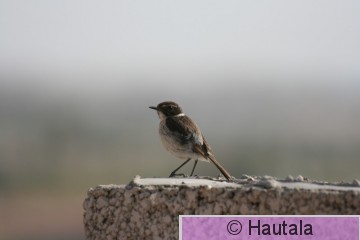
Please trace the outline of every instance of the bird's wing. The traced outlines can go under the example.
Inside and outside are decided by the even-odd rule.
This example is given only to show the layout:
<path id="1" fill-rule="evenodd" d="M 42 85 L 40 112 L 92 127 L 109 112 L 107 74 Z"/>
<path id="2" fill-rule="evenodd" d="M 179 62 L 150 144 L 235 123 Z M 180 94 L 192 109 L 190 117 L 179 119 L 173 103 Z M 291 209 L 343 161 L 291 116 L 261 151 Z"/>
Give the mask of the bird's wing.
<path id="1" fill-rule="evenodd" d="M 168 117 L 166 120 L 166 124 L 169 129 L 174 133 L 179 140 L 179 142 L 183 144 L 187 144 L 191 143 L 193 146 L 193 150 L 202 156 L 207 159 L 209 155 L 214 155 L 209 145 L 206 140 L 203 136 L 198 126 L 190 118 L 186 116 L 174 117 Z"/>
<path id="2" fill-rule="evenodd" d="M 203 142 L 203 144 L 194 144 L 193 146 L 193 150 L 204 157 L 206 159 L 208 159 L 209 156 L 213 156 L 213 154 L 212 150 L 210 146 L 207 142 L 204 136 L 202 136 Z"/>
<path id="3" fill-rule="evenodd" d="M 166 118 L 166 125 L 169 130 L 173 132 L 175 136 L 181 144 L 186 145 L 184 144 L 194 143 L 197 145 L 203 145 L 203 138 L 201 132 L 197 126 L 189 117 L 185 115 L 185 116 L 174 117 L 170 117 Z"/>
<path id="4" fill-rule="evenodd" d="M 172 131 L 178 140 L 182 144 L 192 144 L 193 150 L 195 152 L 202 156 L 206 159 L 210 160 L 220 171 L 224 175 L 227 180 L 231 179 L 231 176 L 224 168 L 216 159 L 209 145 L 206 140 L 203 136 L 200 130 L 194 122 L 190 118 L 186 116 L 174 117 L 170 117 L 166 118 L 166 125 L 168 129 Z"/>

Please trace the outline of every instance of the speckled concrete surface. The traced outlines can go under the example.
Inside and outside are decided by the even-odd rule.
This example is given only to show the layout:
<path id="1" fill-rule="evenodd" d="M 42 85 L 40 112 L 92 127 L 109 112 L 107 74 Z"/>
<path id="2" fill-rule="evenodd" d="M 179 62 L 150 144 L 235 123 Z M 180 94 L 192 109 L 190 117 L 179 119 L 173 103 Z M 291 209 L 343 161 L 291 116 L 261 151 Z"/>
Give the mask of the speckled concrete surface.
<path id="1" fill-rule="evenodd" d="M 230 214 L 234 215 L 271 214 L 360 214 L 360 187 L 359 181 L 355 180 L 351 183 L 329 183 L 309 181 L 300 176 L 296 178 L 289 177 L 283 180 L 267 177 L 256 177 L 244 176 L 229 183 L 222 179 L 156 178 L 144 179 L 137 177 L 127 185 L 101 185 L 90 189 L 83 205 L 84 209 L 84 223 L 86 239 L 178 239 L 178 216 L 189 214 L 223 215 Z"/>

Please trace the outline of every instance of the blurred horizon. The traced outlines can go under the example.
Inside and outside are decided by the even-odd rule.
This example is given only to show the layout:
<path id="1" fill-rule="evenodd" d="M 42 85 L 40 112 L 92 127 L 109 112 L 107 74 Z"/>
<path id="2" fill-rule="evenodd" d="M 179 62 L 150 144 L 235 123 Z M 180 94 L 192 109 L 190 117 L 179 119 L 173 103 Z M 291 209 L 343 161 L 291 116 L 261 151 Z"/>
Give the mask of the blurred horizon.
<path id="1" fill-rule="evenodd" d="M 350 181 L 357 177 L 357 171 L 350 166 L 357 163 L 360 130 L 357 126 L 360 119 L 360 99 L 356 81 L 327 82 L 325 88 L 322 82 L 275 83 L 264 84 L 256 80 L 248 83 L 229 83 L 237 87 L 226 86 L 226 93 L 220 85 L 217 89 L 204 88 L 200 99 L 189 98 L 195 89 L 190 89 L 185 93 L 161 89 L 138 89 L 136 96 L 115 93 L 123 89 L 108 91 L 108 95 L 101 95 L 101 89 L 87 92 L 66 93 L 65 99 L 58 90 L 47 90 L 36 88 L 13 86 L 3 87 L 0 91 L 1 98 L 2 154 L 1 182 L 3 187 L 11 186 L 16 183 L 17 173 L 26 178 L 36 173 L 35 181 L 43 181 L 42 177 L 51 179 L 60 174 L 68 174 L 75 169 L 74 164 L 89 172 L 95 166 L 114 171 L 113 167 L 101 166 L 103 162 L 109 162 L 120 168 L 128 158 L 138 163 L 133 166 L 134 171 L 124 171 L 128 179 L 138 174 L 142 175 L 147 174 L 136 170 L 151 170 L 147 162 L 143 168 L 141 162 L 148 158 L 163 166 L 173 165 L 179 162 L 163 150 L 157 132 L 159 117 L 147 107 L 165 100 L 175 100 L 182 106 L 185 112 L 196 120 L 221 161 L 230 165 L 232 169 L 241 168 L 233 174 L 268 174 L 280 177 L 299 174 L 328 181 Z M 308 166 L 329 167 L 326 171 L 314 170 Z M 333 160 L 336 168 L 331 168 L 327 164 Z M 267 162 L 277 162 L 278 165 L 268 166 Z M 153 174 L 165 173 L 158 170 L 148 173 Z M 349 168 L 342 163 L 349 160 Z M 77 178 L 77 170 L 72 177 Z M 85 152 L 93 152 L 93 156 Z M 175 98 L 164 97 L 171 95 Z"/>
<path id="2" fill-rule="evenodd" d="M 281 178 L 300 175 L 322 181 L 352 181 L 360 178 L 360 46 L 360 3 L 354 0 L 338 1 L 260 1 L 256 2 L 234 1 L 187 1 L 177 2 L 155 1 L 119 1 L 97 2 L 90 1 L 52 2 L 43 0 L 29 1 L 0 1 L 0 162 L 0 213 L 0 239 L 77 239 L 83 237 L 81 204 L 88 188 L 101 184 L 127 184 L 136 174 L 145 177 L 165 177 L 181 163 L 163 150 L 158 134 L 158 115 L 147 107 L 169 99 L 178 102 L 186 113 L 198 123 L 220 162 L 236 177 L 243 175 L 270 175 Z M 195 174 L 216 176 L 220 173 L 211 164 L 199 163 Z M 189 166 L 183 170 L 186 175 L 191 170 Z"/>

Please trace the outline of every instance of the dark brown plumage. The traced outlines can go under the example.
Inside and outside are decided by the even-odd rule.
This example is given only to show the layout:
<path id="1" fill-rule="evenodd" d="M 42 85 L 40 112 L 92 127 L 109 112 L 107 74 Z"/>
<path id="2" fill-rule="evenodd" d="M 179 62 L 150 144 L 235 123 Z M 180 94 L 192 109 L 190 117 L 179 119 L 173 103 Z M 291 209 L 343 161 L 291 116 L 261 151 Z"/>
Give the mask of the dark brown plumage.
<path id="1" fill-rule="evenodd" d="M 187 159 L 183 164 L 172 172 L 170 176 L 174 176 L 176 172 L 190 160 L 195 160 L 195 162 L 191 174 L 192 176 L 198 160 L 211 161 L 228 180 L 231 179 L 231 175 L 224 169 L 216 159 L 208 143 L 202 134 L 200 129 L 192 119 L 184 114 L 180 106 L 174 102 L 169 101 L 158 104 L 156 107 L 149 107 L 152 109 L 156 110 L 160 118 L 160 125 L 159 132 L 163 145 L 170 153 L 179 158 Z"/>

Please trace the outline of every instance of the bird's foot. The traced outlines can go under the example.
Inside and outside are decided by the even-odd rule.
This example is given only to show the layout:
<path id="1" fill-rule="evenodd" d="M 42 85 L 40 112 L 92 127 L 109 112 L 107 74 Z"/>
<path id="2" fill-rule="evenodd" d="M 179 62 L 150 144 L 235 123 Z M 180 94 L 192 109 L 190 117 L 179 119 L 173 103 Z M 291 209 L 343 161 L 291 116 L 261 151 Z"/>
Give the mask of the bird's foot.
<path id="1" fill-rule="evenodd" d="M 177 174 L 175 173 L 171 173 L 169 177 L 170 178 L 176 177 L 174 178 L 178 177 L 182 177 L 182 178 L 186 177 L 186 175 L 182 173 Z"/>

